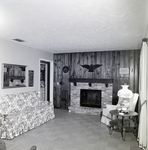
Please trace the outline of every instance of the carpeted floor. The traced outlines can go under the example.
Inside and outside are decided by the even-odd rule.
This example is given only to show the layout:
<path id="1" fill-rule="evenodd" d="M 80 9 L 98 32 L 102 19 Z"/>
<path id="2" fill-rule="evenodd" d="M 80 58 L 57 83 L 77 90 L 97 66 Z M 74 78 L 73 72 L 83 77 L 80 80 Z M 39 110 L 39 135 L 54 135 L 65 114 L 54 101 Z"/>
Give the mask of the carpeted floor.
<path id="1" fill-rule="evenodd" d="M 32 145 L 36 145 L 37 146 L 37 150 L 139 150 L 137 141 L 133 133 L 127 133 L 126 136 L 126 140 L 124 141 L 122 140 L 121 135 L 119 132 L 114 132 L 110 136 L 108 128 L 100 122 L 100 118 L 98 116 L 79 114 L 68 113 L 66 110 L 56 109 L 55 110 L 55 115 L 56 115 L 55 119 L 51 120 L 48 122 L 39 127 L 28 132 L 12 140 L 5 140 L 7 150 L 29 150 Z"/>

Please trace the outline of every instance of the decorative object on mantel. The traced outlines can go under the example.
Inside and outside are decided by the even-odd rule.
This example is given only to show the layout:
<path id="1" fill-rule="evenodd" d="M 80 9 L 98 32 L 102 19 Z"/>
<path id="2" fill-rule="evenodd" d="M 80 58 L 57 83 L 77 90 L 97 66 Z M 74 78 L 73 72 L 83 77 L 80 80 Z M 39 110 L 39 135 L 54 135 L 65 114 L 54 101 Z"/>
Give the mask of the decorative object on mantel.
<path id="1" fill-rule="evenodd" d="M 69 71 L 69 67 L 65 65 L 62 69 L 63 72 L 66 73 Z"/>
<path id="2" fill-rule="evenodd" d="M 119 98 L 119 103 L 121 107 L 121 108 L 125 108 L 126 110 L 129 106 L 129 102 L 133 95 L 133 92 L 127 88 L 130 86 L 128 85 L 124 84 L 126 85 L 121 85 L 122 89 L 119 90 L 117 94 Z"/>
<path id="3" fill-rule="evenodd" d="M 88 72 L 94 72 L 95 68 L 96 70 L 97 68 L 102 66 L 102 64 L 98 64 L 92 65 L 94 64 L 89 65 L 85 64 L 87 65 L 81 65 L 82 67 L 88 69 Z"/>

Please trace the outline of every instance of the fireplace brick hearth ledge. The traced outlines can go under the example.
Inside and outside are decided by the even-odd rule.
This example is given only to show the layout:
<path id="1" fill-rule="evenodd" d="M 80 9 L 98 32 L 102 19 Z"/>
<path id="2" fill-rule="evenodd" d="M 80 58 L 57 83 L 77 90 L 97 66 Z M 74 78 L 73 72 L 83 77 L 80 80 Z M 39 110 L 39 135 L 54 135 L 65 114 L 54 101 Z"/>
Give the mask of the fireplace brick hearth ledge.
<path id="1" fill-rule="evenodd" d="M 72 79 L 73 78 L 69 79 L 69 82 L 71 82 L 71 103 L 69 108 L 69 112 L 85 114 L 96 115 L 100 115 L 101 112 L 103 107 L 107 104 L 112 104 L 112 100 L 113 86 L 113 80 L 111 79 L 88 79 L 74 78 Z M 80 90 L 83 89 L 88 89 L 97 90 L 101 90 L 101 100 L 102 106 L 101 108 L 97 108 L 87 107 L 80 106 Z M 87 83 L 91 83 L 91 87 L 89 84 Z M 74 84 L 75 83 L 77 84 Z"/>

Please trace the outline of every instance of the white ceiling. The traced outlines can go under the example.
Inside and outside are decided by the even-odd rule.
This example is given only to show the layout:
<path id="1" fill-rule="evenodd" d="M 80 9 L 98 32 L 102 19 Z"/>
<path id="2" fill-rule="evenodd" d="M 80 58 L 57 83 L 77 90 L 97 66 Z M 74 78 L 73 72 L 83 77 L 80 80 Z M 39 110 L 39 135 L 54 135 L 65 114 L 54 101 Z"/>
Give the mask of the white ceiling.
<path id="1" fill-rule="evenodd" d="M 17 42 L 12 40 L 18 38 L 26 41 L 25 42 L 19 43 L 36 49 L 47 51 L 54 53 L 81 52 L 92 51 L 121 50 L 140 49 L 142 38 L 144 38 L 146 34 L 146 30 L 148 23 L 147 14 L 148 4 L 147 0 L 0 0 L 0 38 L 10 41 Z"/>

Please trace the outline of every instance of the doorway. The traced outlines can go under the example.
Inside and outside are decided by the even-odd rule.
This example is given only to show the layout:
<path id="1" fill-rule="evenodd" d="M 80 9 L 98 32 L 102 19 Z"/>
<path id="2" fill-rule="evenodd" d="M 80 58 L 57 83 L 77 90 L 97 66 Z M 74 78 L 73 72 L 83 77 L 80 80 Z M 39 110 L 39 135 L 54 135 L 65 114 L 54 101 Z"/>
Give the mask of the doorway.
<path id="1" fill-rule="evenodd" d="M 49 101 L 50 103 L 50 62 L 45 61 L 41 60 L 40 61 L 40 85 L 41 99 L 45 101 Z"/>

